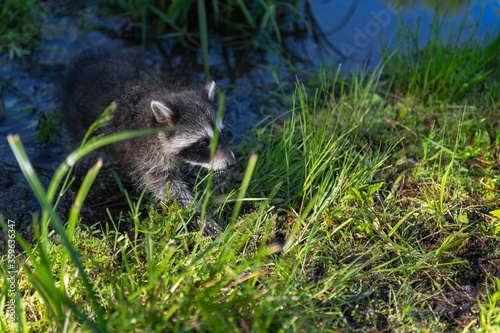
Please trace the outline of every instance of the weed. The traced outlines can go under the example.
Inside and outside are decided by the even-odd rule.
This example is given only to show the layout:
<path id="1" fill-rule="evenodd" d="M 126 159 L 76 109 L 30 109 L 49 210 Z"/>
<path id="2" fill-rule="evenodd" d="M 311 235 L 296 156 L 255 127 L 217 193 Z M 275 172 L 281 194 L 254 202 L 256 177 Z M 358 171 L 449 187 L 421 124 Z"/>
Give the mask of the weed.
<path id="1" fill-rule="evenodd" d="M 61 116 L 58 112 L 54 111 L 50 114 L 42 113 L 39 122 L 39 131 L 36 140 L 40 141 L 47 140 L 50 145 L 56 145 L 57 141 L 57 134 L 59 130 L 59 121 Z"/>

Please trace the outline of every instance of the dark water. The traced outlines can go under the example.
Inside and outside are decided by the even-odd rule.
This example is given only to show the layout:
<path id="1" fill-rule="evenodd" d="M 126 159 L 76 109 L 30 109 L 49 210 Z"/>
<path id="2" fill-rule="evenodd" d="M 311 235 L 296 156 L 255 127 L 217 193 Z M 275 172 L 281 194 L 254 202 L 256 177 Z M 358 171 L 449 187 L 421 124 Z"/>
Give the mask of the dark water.
<path id="1" fill-rule="evenodd" d="M 31 220 L 29 212 L 37 210 L 37 205 L 26 184 L 6 140 L 7 133 L 19 134 L 31 160 L 46 183 L 64 156 L 63 147 L 36 140 L 44 115 L 50 114 L 59 107 L 58 94 L 59 88 L 58 83 L 67 64 L 81 51 L 89 48 L 104 47 L 122 53 L 132 53 L 138 50 L 137 44 L 123 39 L 120 30 L 127 22 L 126 18 L 113 16 L 109 11 L 96 5 L 85 5 L 69 2 L 63 5 L 49 1 L 53 8 L 52 15 L 41 24 L 38 44 L 31 55 L 22 59 L 10 60 L 7 54 L 0 55 L 0 107 L 5 104 L 5 114 L 0 111 L 0 212 L 7 218 L 15 220 Z M 330 1 L 313 1 L 312 10 L 322 31 L 315 31 L 317 39 L 312 34 L 286 38 L 286 47 L 294 52 L 302 61 L 297 63 L 298 68 L 312 68 L 326 62 L 336 66 L 340 63 L 347 67 L 367 64 L 372 67 L 379 63 L 381 46 L 386 43 L 395 48 L 398 20 L 393 1 L 361 0 L 357 1 L 334 0 Z M 280 105 L 268 92 L 275 87 L 273 73 L 282 81 L 295 81 L 295 76 L 288 73 L 279 58 L 271 54 L 220 47 L 212 47 L 209 56 L 212 76 L 226 94 L 226 110 L 227 126 L 233 130 L 233 143 L 237 143 L 245 131 L 269 114 L 274 114 L 284 111 Z M 186 49 L 166 40 L 147 50 L 148 58 L 153 66 L 196 81 L 203 81 L 203 69 L 200 50 Z M 471 22 L 482 21 L 477 38 L 496 31 L 499 24 L 500 1 L 460 2 L 447 16 L 447 26 L 453 30 L 466 20 Z M 417 5 L 403 1 L 401 18 L 412 27 L 420 20 L 421 41 L 424 45 L 435 10 L 433 6 L 421 1 Z M 449 2 L 441 1 L 441 8 L 447 8 Z"/>
<path id="2" fill-rule="evenodd" d="M 303 43 L 298 43 L 296 49 L 300 51 L 303 58 L 310 59 L 313 64 L 328 63 L 336 64 L 340 63 L 349 68 L 368 65 L 372 69 L 382 61 L 381 51 L 387 44 L 392 51 L 397 48 L 398 21 L 402 20 L 414 33 L 419 35 L 420 46 L 424 46 L 428 40 L 431 24 L 436 15 L 445 17 L 440 35 L 448 39 L 451 32 L 451 37 L 457 37 L 459 31 L 463 32 L 460 37 L 461 41 L 471 37 L 472 27 L 479 21 L 480 25 L 475 37 L 479 39 L 497 32 L 500 22 L 500 0 L 482 0 L 471 1 L 441 0 L 436 12 L 435 0 L 422 1 L 402 0 L 400 18 L 397 11 L 397 0 L 369 0 L 337 1 L 319 0 L 312 3 L 312 10 L 322 31 L 322 38 L 316 40 L 309 38 Z M 458 28 L 465 23 L 465 29 Z"/>

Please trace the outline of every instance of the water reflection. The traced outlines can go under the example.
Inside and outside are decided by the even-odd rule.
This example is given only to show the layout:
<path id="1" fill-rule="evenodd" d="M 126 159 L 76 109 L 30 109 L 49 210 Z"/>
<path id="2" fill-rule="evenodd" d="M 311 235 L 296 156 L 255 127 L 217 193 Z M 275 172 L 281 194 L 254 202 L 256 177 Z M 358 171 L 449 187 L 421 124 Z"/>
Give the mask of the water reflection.
<path id="1" fill-rule="evenodd" d="M 354 65 L 367 65 L 373 67 L 379 64 L 382 58 L 381 53 L 382 46 L 386 44 L 393 50 L 397 47 L 397 31 L 399 18 L 408 27 L 413 29 L 413 33 L 418 33 L 421 47 L 426 44 L 431 27 L 431 23 L 437 11 L 440 15 L 445 17 L 443 27 L 451 31 L 456 30 L 466 21 L 465 26 L 474 26 L 479 20 L 480 26 L 477 32 L 477 38 L 493 34 L 498 30 L 500 2 L 496 0 L 439 0 L 436 4 L 434 0 L 416 1 L 408 0 L 400 2 L 401 14 L 398 15 L 397 0 L 357 0 L 351 1 L 332 0 L 328 1 L 312 1 L 312 10 L 328 44 L 334 46 L 338 57 L 325 57 L 323 52 L 316 51 L 325 47 L 320 42 L 310 37 L 307 56 L 302 56 L 313 60 L 317 64 L 327 61 L 350 63 Z M 472 30 L 465 29 L 461 37 L 466 39 Z M 443 31 L 443 36 L 447 36 L 447 32 Z"/>

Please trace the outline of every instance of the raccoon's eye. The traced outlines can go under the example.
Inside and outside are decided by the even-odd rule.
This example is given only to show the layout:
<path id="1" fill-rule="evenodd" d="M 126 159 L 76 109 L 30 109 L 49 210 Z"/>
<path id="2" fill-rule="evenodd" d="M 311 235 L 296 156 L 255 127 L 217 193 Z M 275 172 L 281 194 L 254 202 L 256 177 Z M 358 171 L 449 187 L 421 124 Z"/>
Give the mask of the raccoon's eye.
<path id="1" fill-rule="evenodd" d="M 208 139 L 204 139 L 198 142 L 200 146 L 205 147 L 209 146 L 210 143 Z"/>

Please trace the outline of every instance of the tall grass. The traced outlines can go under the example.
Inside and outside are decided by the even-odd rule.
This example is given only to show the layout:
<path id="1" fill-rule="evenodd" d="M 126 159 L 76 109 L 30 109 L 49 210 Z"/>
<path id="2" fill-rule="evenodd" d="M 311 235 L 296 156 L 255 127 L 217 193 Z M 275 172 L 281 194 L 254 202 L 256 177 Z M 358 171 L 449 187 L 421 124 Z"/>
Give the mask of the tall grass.
<path id="1" fill-rule="evenodd" d="M 141 45 L 145 46 L 148 38 L 168 39 L 173 38 L 201 49 L 206 78 L 209 79 L 209 37 L 219 37 L 210 41 L 216 43 L 241 47 L 268 48 L 269 43 L 276 43 L 281 46 L 283 31 L 294 29 L 298 26 L 309 27 L 308 18 L 300 11 L 301 1 L 293 0 L 267 0 L 261 1 L 235 0 L 219 0 L 213 1 L 191 0 L 178 1 L 148 0 L 117 0 L 103 2 L 109 4 L 118 4 L 122 11 L 128 12 L 141 26 Z M 140 12 L 140 17 L 135 14 Z"/>
<path id="2" fill-rule="evenodd" d="M 347 193 L 341 190 L 347 186 L 357 187 L 372 181 L 376 173 L 383 163 L 386 155 L 382 152 L 372 151 L 367 147 L 361 147 L 352 144 L 353 133 L 357 133 L 359 127 L 352 121 L 350 126 L 340 126 L 344 119 L 344 108 L 324 96 L 328 96 L 331 88 L 323 84 L 314 92 L 308 91 L 299 82 L 292 98 L 292 108 L 290 112 L 259 129 L 257 138 L 251 138 L 249 145 L 255 147 L 259 155 L 255 176 L 250 185 L 250 191 L 261 194 L 265 197 L 293 207 L 300 207 L 299 214 L 310 205 L 316 216 L 320 216 L 324 209 L 340 202 Z M 367 159 L 367 148 L 372 156 Z M 363 122 L 358 125 L 368 125 Z"/>
<path id="3" fill-rule="evenodd" d="M 159 131 L 157 130 L 140 130 L 128 133 L 120 133 L 101 138 L 94 138 L 86 142 L 89 133 L 101 126 L 109 119 L 108 115 L 114 106 L 110 106 L 90 129 L 80 149 L 69 155 L 56 171 L 48 189 L 44 189 L 36 172 L 28 157 L 18 136 L 9 135 L 7 139 L 12 149 L 24 175 L 42 208 L 42 219 L 40 224 L 35 222 L 34 226 L 40 245 L 33 250 L 18 234 L 16 238 L 29 258 L 30 265 L 22 265 L 24 272 L 33 286 L 39 293 L 41 298 L 47 306 L 47 310 L 59 329 L 64 327 L 67 316 L 67 311 L 73 312 L 77 317 L 96 331 L 102 331 L 104 325 L 101 307 L 99 306 L 89 279 L 76 251 L 71 243 L 81 207 L 97 174 L 102 166 L 102 161 L 98 161 L 88 172 L 77 195 L 69 216 L 67 231 L 63 226 L 62 220 L 58 215 L 53 204 L 54 196 L 67 172 L 71 170 L 75 164 L 87 154 L 107 144 L 126 139 Z M 71 303 L 66 295 L 66 291 L 63 284 L 56 283 L 52 275 L 51 260 L 48 255 L 49 251 L 49 238 L 48 234 L 49 222 L 60 238 L 67 253 L 61 259 L 63 263 L 67 261 L 68 254 L 78 271 L 92 306 L 97 325 Z M 63 269 L 60 276 L 60 281 L 64 281 L 65 270 Z M 66 191 L 67 182 L 62 186 L 61 193 Z"/>
<path id="4" fill-rule="evenodd" d="M 450 20 L 450 13 L 456 4 L 452 1 L 447 8 L 443 8 L 436 3 L 435 12 L 429 27 L 422 27 L 420 17 L 413 28 L 407 25 L 402 18 L 401 11 L 398 12 L 397 53 L 392 52 L 388 44 L 383 52 L 390 76 L 395 82 L 394 87 L 407 96 L 418 95 L 428 100 L 438 98 L 447 101 L 453 97 L 462 97 L 476 86 L 484 82 L 490 74 L 497 71 L 491 64 L 498 61 L 498 50 L 500 46 L 500 37 L 486 32 L 481 39 L 477 38 L 480 27 L 480 21 L 475 20 L 470 12 L 464 11 L 463 22 L 453 27 L 453 20 Z M 429 31 L 425 37 L 420 34 L 423 30 Z"/>

